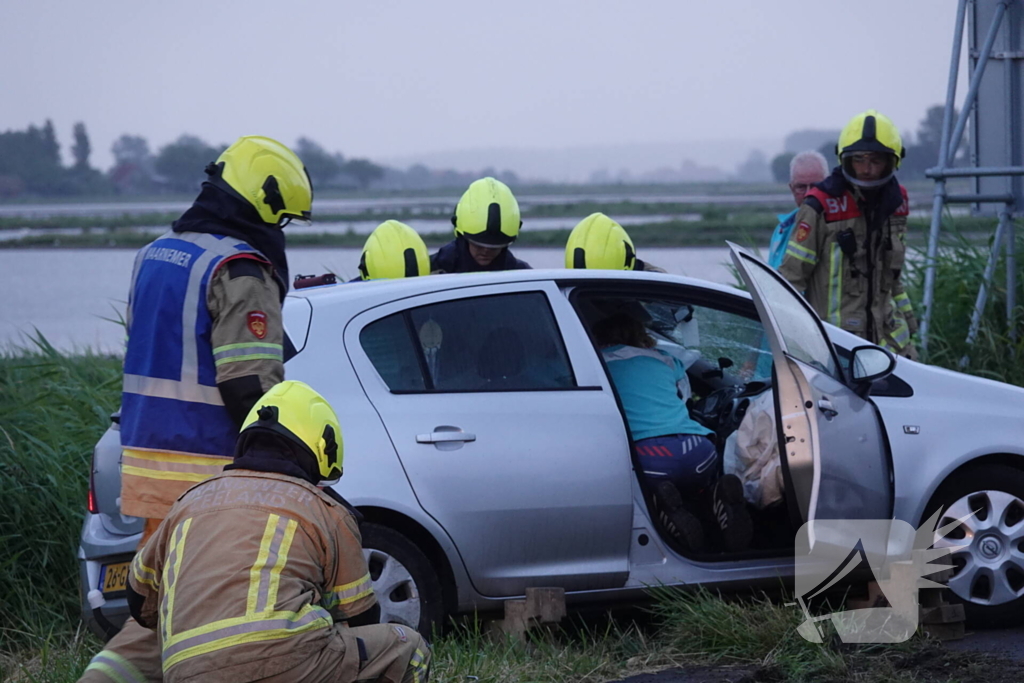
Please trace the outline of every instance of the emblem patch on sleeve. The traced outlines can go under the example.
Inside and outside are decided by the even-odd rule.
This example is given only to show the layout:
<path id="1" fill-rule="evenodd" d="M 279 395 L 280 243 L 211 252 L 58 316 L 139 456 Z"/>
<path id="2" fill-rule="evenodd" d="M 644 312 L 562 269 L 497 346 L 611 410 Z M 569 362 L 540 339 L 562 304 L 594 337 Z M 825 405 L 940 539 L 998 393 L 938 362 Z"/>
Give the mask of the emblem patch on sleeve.
<path id="1" fill-rule="evenodd" d="M 806 240 L 809 235 L 811 230 L 811 226 L 807 222 L 802 222 L 798 225 L 795 237 L 798 242 L 802 242 Z"/>
<path id="2" fill-rule="evenodd" d="M 261 311 L 250 311 L 247 316 L 247 325 L 252 334 L 259 339 L 265 338 L 267 333 L 267 317 L 265 313 Z"/>

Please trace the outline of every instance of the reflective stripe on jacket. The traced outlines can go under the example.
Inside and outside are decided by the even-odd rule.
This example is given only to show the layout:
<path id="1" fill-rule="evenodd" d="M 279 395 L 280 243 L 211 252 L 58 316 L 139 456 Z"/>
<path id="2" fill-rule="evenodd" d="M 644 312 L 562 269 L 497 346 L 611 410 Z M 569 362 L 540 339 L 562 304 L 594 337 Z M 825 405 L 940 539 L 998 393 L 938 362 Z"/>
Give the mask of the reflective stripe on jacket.
<path id="1" fill-rule="evenodd" d="M 162 518 L 170 504 L 188 487 L 219 472 L 231 457 L 237 428 L 224 405 L 216 382 L 218 357 L 213 353 L 253 355 L 268 352 L 257 342 L 250 347 L 213 350 L 211 340 L 212 318 L 207 303 L 207 290 L 212 275 L 226 258 L 247 254 L 263 258 L 255 249 L 236 239 L 201 233 L 167 233 L 137 252 L 127 314 L 128 337 L 125 356 L 121 417 L 122 469 L 122 510 L 128 514 Z"/>
<path id="2" fill-rule="evenodd" d="M 208 680 L 244 683 L 286 672 L 325 647 L 333 624 L 360 614 L 376 603 L 356 521 L 350 511 L 311 484 L 286 475 L 238 469 L 226 472 L 194 486 L 178 500 L 154 537 L 133 560 L 129 579 L 133 589 L 145 598 L 140 614 L 143 625 L 159 628 L 165 681 Z"/>
<path id="3" fill-rule="evenodd" d="M 857 190 L 855 195 L 837 167 L 830 177 L 810 190 L 795 219 L 795 226 L 779 271 L 794 287 L 801 291 L 822 319 L 893 351 L 913 357 L 914 353 L 910 340 L 913 324 L 912 306 L 903 288 L 901 277 L 906 251 L 905 240 L 908 211 L 906 190 L 894 180 L 879 189 L 870 202 Z"/>

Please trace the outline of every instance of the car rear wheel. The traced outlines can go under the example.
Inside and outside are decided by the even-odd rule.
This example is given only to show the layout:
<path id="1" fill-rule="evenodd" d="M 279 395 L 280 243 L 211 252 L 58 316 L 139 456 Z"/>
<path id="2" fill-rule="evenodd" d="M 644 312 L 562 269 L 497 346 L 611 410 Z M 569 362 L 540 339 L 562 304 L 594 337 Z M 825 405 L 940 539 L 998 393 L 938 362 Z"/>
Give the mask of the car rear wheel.
<path id="1" fill-rule="evenodd" d="M 940 487 L 930 503 L 925 519 L 940 507 L 939 529 L 962 518 L 967 518 L 943 538 L 936 535 L 935 547 L 962 545 L 967 546 L 951 554 L 954 572 L 947 585 L 964 605 L 968 621 L 974 626 L 991 627 L 1008 626 L 1024 621 L 1024 472 L 1007 466 L 992 465 L 964 473 Z"/>
<path id="2" fill-rule="evenodd" d="M 373 523 L 363 523 L 361 527 L 364 552 L 367 562 L 373 587 L 381 609 L 381 623 L 400 623 L 416 629 L 424 636 L 430 638 L 435 629 L 440 630 L 444 616 L 441 583 L 429 560 L 417 546 L 402 534 L 388 527 Z"/>

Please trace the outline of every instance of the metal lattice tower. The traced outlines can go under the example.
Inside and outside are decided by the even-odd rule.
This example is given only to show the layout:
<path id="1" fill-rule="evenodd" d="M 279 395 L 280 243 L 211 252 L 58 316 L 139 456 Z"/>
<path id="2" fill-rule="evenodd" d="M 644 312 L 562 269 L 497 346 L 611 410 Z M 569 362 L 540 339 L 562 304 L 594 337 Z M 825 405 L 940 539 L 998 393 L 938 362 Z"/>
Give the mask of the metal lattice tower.
<path id="1" fill-rule="evenodd" d="M 968 347 L 975 341 L 1001 251 L 1006 249 L 1007 313 L 1011 337 L 1016 338 L 1013 319 L 1016 300 L 1015 213 L 1024 210 L 1024 46 L 1024 0 L 959 0 L 937 167 L 929 170 L 927 176 L 936 180 L 927 254 L 923 316 L 920 327 L 922 349 L 926 351 L 933 303 L 939 237 L 943 210 L 949 204 L 970 204 L 975 213 L 998 216 L 996 231 L 971 320 L 967 338 Z M 954 124 L 954 107 L 965 22 L 969 29 L 969 86 L 962 109 Z M 952 168 L 954 158 L 969 122 L 971 126 L 969 166 Z M 946 179 L 965 177 L 973 179 L 973 193 L 952 196 L 946 192 Z"/>

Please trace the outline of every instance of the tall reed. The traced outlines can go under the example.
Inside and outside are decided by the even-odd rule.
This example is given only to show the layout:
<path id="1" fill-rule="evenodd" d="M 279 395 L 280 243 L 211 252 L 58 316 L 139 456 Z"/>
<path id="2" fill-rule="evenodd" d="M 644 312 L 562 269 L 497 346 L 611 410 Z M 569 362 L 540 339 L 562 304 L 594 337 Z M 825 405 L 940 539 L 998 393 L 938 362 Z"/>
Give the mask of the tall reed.
<path id="1" fill-rule="evenodd" d="M 41 335 L 34 338 L 34 348 L 9 350 L 0 355 L 0 652 L 13 642 L 53 632 L 73 631 L 78 615 L 78 574 L 76 553 L 86 495 L 92 447 L 109 423 L 109 415 L 119 403 L 120 359 L 92 354 L 69 356 L 56 351 Z"/>

